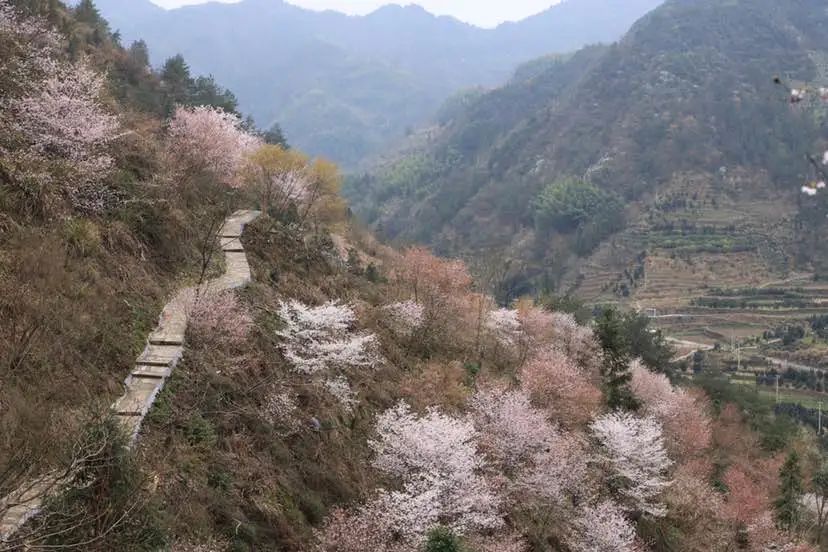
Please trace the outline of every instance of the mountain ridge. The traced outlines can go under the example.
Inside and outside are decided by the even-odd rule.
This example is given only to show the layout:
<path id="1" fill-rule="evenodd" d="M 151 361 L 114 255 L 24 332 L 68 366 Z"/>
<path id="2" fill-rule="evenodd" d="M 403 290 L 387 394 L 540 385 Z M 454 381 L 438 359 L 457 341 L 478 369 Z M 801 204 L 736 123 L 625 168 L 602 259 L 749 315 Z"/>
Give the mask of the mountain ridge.
<path id="1" fill-rule="evenodd" d="M 380 228 L 387 238 L 427 243 L 450 255 L 470 255 L 503 250 L 513 255 L 521 285 L 544 286 L 553 281 L 566 283 L 565 289 L 577 293 L 580 265 L 589 263 L 589 251 L 611 241 L 617 229 L 582 227 L 544 233 L 538 231 L 536 201 L 541 190 L 568 176 L 585 180 L 624 201 L 628 226 L 655 224 L 647 218 L 662 216 L 658 198 L 666 192 L 693 195 L 693 189 L 679 185 L 701 175 L 715 188 L 706 200 L 723 205 L 735 191 L 726 188 L 754 182 L 743 194 L 776 198 L 784 213 L 797 210 L 797 192 L 809 168 L 800 161 L 819 135 L 815 121 L 787 109 L 786 93 L 771 81 L 776 73 L 804 83 L 817 78 L 814 57 L 828 49 L 825 39 L 818 31 L 820 6 L 811 1 L 799 0 L 781 7 L 771 2 L 688 2 L 673 0 L 641 19 L 620 42 L 591 57 L 586 71 L 588 49 L 568 60 L 540 60 L 549 65 L 479 97 L 439 130 L 432 142 L 412 156 L 391 162 L 368 177 L 352 179 L 349 195 L 358 212 Z M 616 254 L 632 265 L 641 249 Z M 791 258 L 803 256 L 784 239 Z M 796 230 L 790 219 L 784 226 L 792 236 Z M 628 266 L 616 266 L 611 269 L 622 275 Z M 722 240 L 731 239 L 718 228 Z M 774 38 L 763 42 L 757 35 Z M 801 14 L 817 14 L 810 20 Z"/>
<path id="2" fill-rule="evenodd" d="M 480 29 L 450 17 L 432 15 L 422 9 L 404 7 L 380 9 L 366 16 L 347 16 L 334 11 L 314 12 L 279 1 L 249 0 L 235 4 L 201 4 L 131 18 L 118 0 L 98 0 L 99 9 L 126 41 L 143 39 L 148 43 L 154 64 L 182 52 L 195 72 L 211 74 L 236 92 L 243 110 L 252 114 L 260 127 L 280 122 L 292 142 L 309 153 L 327 156 L 347 167 L 355 167 L 362 160 L 404 136 L 406 130 L 425 122 L 452 93 L 471 86 L 494 86 L 506 80 L 518 64 L 544 54 L 576 49 L 589 43 L 613 41 L 642 14 L 659 4 L 662 0 L 639 0 L 621 5 L 615 0 L 572 0 L 552 7 L 547 13 L 562 13 L 551 21 L 537 15 L 527 20 L 533 34 L 526 33 L 518 22 L 491 29 Z M 596 17 L 613 13 L 612 22 Z"/>

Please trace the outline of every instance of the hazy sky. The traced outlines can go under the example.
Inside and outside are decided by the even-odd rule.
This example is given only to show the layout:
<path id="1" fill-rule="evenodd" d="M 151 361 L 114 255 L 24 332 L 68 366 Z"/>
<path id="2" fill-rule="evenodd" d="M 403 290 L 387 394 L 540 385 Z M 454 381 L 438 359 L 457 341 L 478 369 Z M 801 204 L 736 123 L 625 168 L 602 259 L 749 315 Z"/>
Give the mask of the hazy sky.
<path id="1" fill-rule="evenodd" d="M 431 12 L 440 15 L 451 15 L 461 20 L 481 26 L 490 27 L 504 21 L 512 21 L 521 19 L 544 10 L 560 0 L 419 0 L 412 2 L 401 0 L 286 0 L 290 3 L 312 9 L 331 9 L 351 14 L 366 14 L 385 4 L 392 3 L 408 4 L 413 3 L 419 4 Z M 166 8 L 172 8 L 187 4 L 203 3 L 208 0 L 151 0 L 155 3 Z"/>

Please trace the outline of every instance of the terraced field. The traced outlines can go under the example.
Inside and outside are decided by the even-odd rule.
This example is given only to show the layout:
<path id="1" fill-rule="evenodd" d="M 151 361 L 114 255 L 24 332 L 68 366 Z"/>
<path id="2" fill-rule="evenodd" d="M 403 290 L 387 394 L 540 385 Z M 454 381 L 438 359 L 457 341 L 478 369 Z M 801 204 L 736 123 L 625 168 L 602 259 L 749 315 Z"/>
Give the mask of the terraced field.
<path id="1" fill-rule="evenodd" d="M 769 189 L 773 186 L 757 186 L 754 178 L 738 172 L 724 171 L 714 175 L 680 175 L 660 196 L 647 198 L 629 209 L 633 215 L 626 229 L 605 242 L 588 258 L 564 276 L 564 289 L 591 304 L 616 304 L 651 314 L 669 336 L 709 344 L 754 338 L 773 328 L 790 323 L 806 324 L 812 316 L 828 313 L 828 282 L 816 282 L 806 267 L 796 267 L 795 200 L 790 195 L 764 196 L 753 193 L 757 189 Z"/>

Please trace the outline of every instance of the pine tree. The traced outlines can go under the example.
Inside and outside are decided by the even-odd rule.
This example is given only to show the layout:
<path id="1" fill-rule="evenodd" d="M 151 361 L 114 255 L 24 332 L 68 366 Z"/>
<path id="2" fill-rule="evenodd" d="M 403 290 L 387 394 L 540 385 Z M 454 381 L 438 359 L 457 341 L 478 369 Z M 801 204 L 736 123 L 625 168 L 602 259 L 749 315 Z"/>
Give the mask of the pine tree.
<path id="1" fill-rule="evenodd" d="M 141 40 L 137 40 L 131 44 L 128 50 L 128 54 L 131 61 L 141 67 L 149 67 L 150 64 L 149 51 L 148 47 L 145 41 Z"/>
<path id="2" fill-rule="evenodd" d="M 437 527 L 429 532 L 428 539 L 424 547 L 424 552 L 463 552 L 464 549 L 459 539 L 450 529 L 443 527 Z"/>
<path id="3" fill-rule="evenodd" d="M 777 522 L 781 528 L 792 530 L 796 528 L 800 519 L 803 490 L 803 482 L 799 458 L 796 451 L 792 451 L 788 456 L 779 473 L 779 495 L 775 502 Z"/>
<path id="4" fill-rule="evenodd" d="M 818 544 L 821 540 L 826 521 L 826 517 L 828 517 L 828 465 L 824 465 L 813 475 L 812 482 L 812 491 L 814 498 L 814 509 L 817 516 L 817 534 L 816 539 Z"/>
<path id="5" fill-rule="evenodd" d="M 606 309 L 597 320 L 596 329 L 596 335 L 603 350 L 603 361 L 601 369 L 604 386 L 604 391 L 608 406 L 613 409 L 636 410 L 638 405 L 629 385 L 632 377 L 630 369 L 630 343 L 624 332 L 622 316 L 614 309 Z"/>
<path id="6" fill-rule="evenodd" d="M 179 54 L 168 59 L 165 63 L 161 71 L 161 77 L 165 95 L 165 102 L 168 113 L 172 113 L 176 105 L 189 105 L 194 84 L 189 67 L 184 58 Z"/>

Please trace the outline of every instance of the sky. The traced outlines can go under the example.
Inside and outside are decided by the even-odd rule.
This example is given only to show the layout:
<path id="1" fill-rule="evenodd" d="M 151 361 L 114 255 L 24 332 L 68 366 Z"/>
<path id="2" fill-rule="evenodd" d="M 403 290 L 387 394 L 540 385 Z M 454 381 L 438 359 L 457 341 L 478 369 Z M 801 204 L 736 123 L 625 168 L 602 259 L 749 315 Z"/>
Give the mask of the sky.
<path id="1" fill-rule="evenodd" d="M 419 0 L 415 2 L 407 2 L 403 0 L 287 0 L 289 3 L 315 10 L 331 9 L 350 14 L 366 14 L 388 3 L 399 3 L 403 4 L 416 3 L 433 13 L 439 15 L 451 15 L 463 21 L 483 27 L 492 27 L 505 21 L 516 21 L 544 10 L 560 0 Z M 208 0 L 151 0 L 164 8 L 172 8 L 184 5 L 201 3 Z"/>

